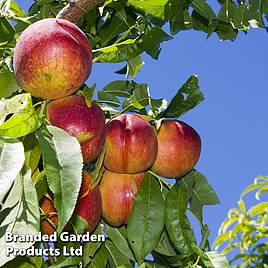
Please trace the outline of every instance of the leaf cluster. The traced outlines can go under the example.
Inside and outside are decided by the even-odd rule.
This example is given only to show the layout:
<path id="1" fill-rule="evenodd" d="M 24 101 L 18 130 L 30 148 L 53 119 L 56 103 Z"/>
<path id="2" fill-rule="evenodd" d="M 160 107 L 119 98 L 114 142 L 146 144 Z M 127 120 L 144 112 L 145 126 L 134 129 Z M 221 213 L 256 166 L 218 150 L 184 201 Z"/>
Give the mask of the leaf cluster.
<path id="1" fill-rule="evenodd" d="M 230 209 L 227 217 L 222 224 L 219 230 L 219 235 L 214 242 L 215 250 L 221 248 L 223 253 L 225 254 L 232 251 L 236 254 L 231 261 L 233 263 L 239 262 L 240 264 L 233 267 L 268 267 L 267 257 L 268 247 L 267 241 L 268 231 L 268 202 L 261 202 L 260 199 L 263 194 L 267 194 L 268 190 L 268 178 L 261 176 L 255 179 L 253 184 L 249 185 L 242 193 L 240 199 L 237 203 L 237 208 Z M 255 190 L 255 197 L 258 203 L 246 209 L 245 197 L 254 192 Z"/>

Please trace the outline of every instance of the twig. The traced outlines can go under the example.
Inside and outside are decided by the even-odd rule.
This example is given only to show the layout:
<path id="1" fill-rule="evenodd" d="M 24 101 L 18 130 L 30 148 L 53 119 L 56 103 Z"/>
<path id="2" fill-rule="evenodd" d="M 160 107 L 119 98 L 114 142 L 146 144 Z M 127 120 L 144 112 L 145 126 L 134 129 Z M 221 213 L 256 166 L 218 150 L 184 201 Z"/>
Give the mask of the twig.
<path id="1" fill-rule="evenodd" d="M 70 3 L 68 4 L 58 13 L 57 18 L 61 19 L 65 19 L 77 24 L 82 16 L 86 14 L 88 11 L 92 9 L 104 1 L 102 0 L 70 0 Z"/>
<path id="2" fill-rule="evenodd" d="M 150 175 L 151 174 L 156 178 L 157 178 L 160 184 L 160 186 L 165 185 L 169 190 L 172 186 L 173 185 L 169 183 L 164 179 L 159 176 L 155 173 L 153 171 L 149 170 Z"/>

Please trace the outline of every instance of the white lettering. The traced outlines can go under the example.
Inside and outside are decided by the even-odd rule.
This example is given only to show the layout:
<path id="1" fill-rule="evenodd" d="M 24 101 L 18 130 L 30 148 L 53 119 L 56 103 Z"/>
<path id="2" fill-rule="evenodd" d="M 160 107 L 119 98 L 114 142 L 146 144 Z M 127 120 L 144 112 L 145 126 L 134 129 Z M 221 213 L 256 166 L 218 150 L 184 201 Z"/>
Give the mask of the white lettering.
<path id="1" fill-rule="evenodd" d="M 8 242 L 12 242 L 13 240 L 13 234 L 10 232 L 6 232 L 5 237 L 5 241 Z"/>
<path id="2" fill-rule="evenodd" d="M 11 257 L 9 256 L 14 252 L 14 248 L 10 246 L 6 246 L 5 251 L 7 257 Z"/>

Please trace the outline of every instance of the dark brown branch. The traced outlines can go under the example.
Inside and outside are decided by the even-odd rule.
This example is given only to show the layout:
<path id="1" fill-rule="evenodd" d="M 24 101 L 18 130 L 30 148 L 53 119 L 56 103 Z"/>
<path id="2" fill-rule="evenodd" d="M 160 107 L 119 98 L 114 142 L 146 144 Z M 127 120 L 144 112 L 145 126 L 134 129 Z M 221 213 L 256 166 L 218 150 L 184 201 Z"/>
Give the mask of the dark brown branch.
<path id="1" fill-rule="evenodd" d="M 64 19 L 68 20 L 74 23 L 78 23 L 80 18 L 84 15 L 91 9 L 92 9 L 98 5 L 99 4 L 103 2 L 103 0 L 70 0 L 69 4 L 68 4 L 58 13 L 57 18 Z"/>

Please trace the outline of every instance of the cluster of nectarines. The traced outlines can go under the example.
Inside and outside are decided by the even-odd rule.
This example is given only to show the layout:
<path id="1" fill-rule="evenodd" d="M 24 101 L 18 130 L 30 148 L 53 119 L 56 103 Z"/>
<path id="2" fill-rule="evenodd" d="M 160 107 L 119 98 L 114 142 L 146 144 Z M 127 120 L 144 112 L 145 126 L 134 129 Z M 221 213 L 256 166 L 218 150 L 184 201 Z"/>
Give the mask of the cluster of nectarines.
<path id="1" fill-rule="evenodd" d="M 146 171 L 150 169 L 158 175 L 168 178 L 181 178 L 194 167 L 200 156 L 201 142 L 198 133 L 190 126 L 179 120 L 163 120 L 158 130 L 138 114 L 119 114 L 106 122 L 105 114 L 95 101 L 89 108 L 83 97 L 73 94 L 80 88 L 90 74 L 92 63 L 92 52 L 85 35 L 79 28 L 66 20 L 52 19 L 46 19 L 37 22 L 28 27 L 22 34 L 15 49 L 14 58 L 14 69 L 16 77 L 21 87 L 36 97 L 52 100 L 47 104 L 47 117 L 50 124 L 63 129 L 72 136 L 76 137 L 81 146 L 84 163 L 96 160 L 103 147 L 106 147 L 103 165 L 103 174 L 100 184 L 92 189 L 91 184 L 92 176 L 84 170 L 82 184 L 74 213 L 66 228 L 71 231 L 75 230 L 81 232 L 88 231 L 92 232 L 100 221 L 101 215 L 107 223 L 113 226 L 119 226 L 127 223 L 136 194 L 143 180 Z M 40 200 L 40 207 L 48 217 L 41 222 L 41 231 L 48 233 L 55 231 L 58 220 L 53 201 L 53 194 L 49 192 Z M 81 226 L 81 219 L 85 224 Z"/>

